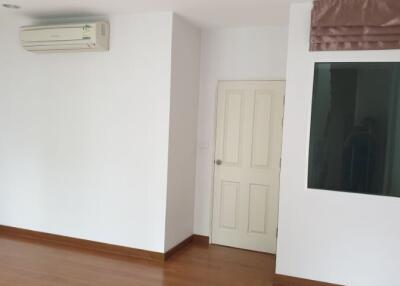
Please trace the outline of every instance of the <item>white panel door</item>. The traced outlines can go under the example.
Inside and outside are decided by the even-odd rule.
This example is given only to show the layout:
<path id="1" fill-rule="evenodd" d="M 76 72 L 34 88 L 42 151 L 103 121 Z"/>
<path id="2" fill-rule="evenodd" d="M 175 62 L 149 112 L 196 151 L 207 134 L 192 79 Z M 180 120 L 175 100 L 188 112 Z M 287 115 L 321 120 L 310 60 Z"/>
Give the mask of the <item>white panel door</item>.
<path id="1" fill-rule="evenodd" d="M 213 211 L 212 234 L 212 243 L 257 251 L 276 253 L 276 242 L 278 207 L 280 164 L 282 137 L 282 127 L 285 81 L 225 81 L 219 83 L 218 94 L 217 123 L 215 165 Z"/>

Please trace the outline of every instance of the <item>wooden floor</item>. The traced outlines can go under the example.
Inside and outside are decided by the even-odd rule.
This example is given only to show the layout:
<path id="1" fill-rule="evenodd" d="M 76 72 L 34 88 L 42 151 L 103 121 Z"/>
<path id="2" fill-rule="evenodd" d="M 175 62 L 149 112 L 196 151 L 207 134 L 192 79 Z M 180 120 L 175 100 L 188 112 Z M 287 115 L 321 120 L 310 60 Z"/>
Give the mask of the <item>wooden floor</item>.
<path id="1" fill-rule="evenodd" d="M 22 239 L 17 239 L 5 237 L 0 237 L 0 285 L 27 286 L 43 286 L 54 285 L 61 286 L 90 285 L 103 286 L 107 285 L 118 286 L 158 286 L 162 285 L 175 286 L 203 285 L 210 286 L 224 285 L 235 286 L 274 286 L 272 282 L 275 262 L 275 257 L 270 255 L 217 246 L 208 246 L 200 243 L 194 242 L 178 252 L 164 264 L 142 260 L 125 260 L 118 257 L 99 255 L 89 252 L 77 251 L 71 248 L 41 244 Z"/>

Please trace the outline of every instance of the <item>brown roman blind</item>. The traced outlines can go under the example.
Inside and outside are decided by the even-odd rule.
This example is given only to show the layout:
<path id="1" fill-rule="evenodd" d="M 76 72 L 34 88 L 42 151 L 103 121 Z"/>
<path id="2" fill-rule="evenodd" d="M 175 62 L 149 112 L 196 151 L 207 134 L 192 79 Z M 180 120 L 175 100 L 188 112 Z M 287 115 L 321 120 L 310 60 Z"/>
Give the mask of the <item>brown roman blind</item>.
<path id="1" fill-rule="evenodd" d="M 314 6 L 312 11 L 310 47 L 310 51 L 356 50 L 369 50 L 400 49 L 400 0 L 314 0 Z"/>

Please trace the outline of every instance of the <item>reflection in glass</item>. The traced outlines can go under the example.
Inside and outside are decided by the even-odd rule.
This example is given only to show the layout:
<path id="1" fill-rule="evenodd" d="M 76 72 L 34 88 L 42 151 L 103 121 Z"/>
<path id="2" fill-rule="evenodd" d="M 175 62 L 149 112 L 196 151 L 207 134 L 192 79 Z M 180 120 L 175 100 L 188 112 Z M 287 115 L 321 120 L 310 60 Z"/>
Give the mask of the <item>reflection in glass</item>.
<path id="1" fill-rule="evenodd" d="M 394 196 L 400 196 L 400 67 L 400 63 L 317 63 L 315 67 L 309 154 L 308 181 L 308 187 L 312 188 Z"/>

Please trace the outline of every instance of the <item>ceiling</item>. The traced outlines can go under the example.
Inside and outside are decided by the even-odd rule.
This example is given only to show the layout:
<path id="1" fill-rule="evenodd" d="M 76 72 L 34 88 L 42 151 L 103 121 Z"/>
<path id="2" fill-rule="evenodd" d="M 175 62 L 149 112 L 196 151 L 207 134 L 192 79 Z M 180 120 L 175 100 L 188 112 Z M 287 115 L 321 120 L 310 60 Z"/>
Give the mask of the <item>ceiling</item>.
<path id="1" fill-rule="evenodd" d="M 212 27 L 229 27 L 250 26 L 273 25 L 288 25 L 289 9 L 290 3 L 308 1 L 306 0 L 0 0 L 1 4 L 7 3 L 21 6 L 20 10 L 11 10 L 0 7 L 0 16 L 6 14 L 22 14 L 36 18 L 59 17 L 84 16 L 136 13 L 143 13 L 167 11 L 173 11 L 201 27 L 205 28 Z"/>

